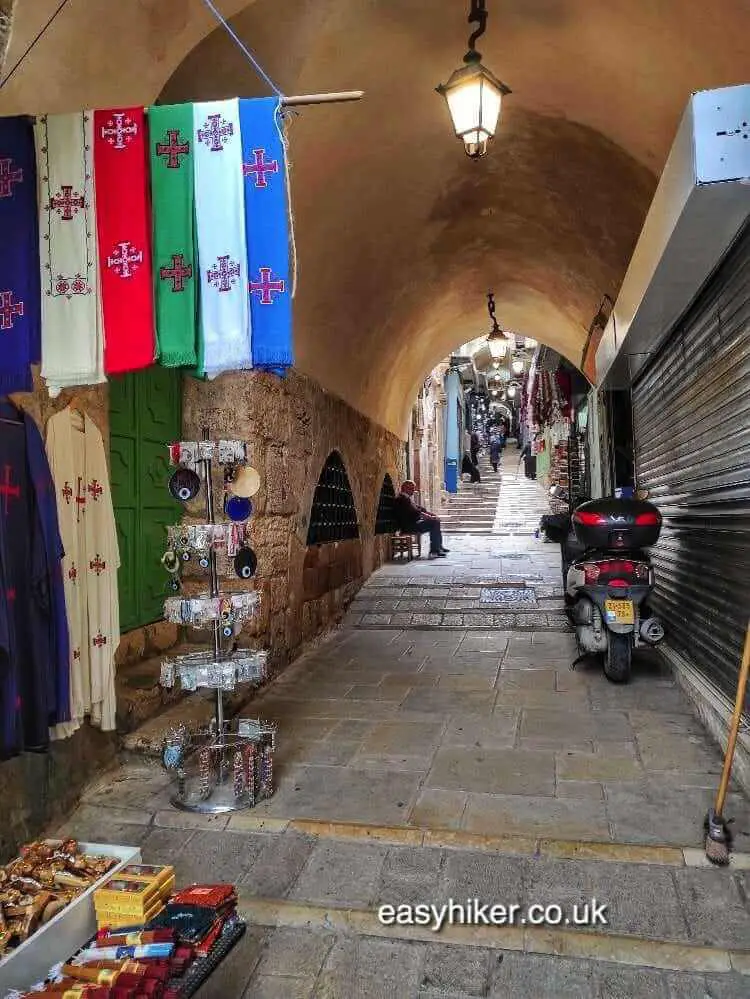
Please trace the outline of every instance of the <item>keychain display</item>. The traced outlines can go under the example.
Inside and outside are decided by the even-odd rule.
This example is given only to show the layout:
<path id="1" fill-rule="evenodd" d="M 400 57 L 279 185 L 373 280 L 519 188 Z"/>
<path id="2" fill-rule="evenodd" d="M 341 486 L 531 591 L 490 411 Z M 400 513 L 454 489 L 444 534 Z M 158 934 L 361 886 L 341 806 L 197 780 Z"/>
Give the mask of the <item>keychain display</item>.
<path id="1" fill-rule="evenodd" d="M 170 464 L 174 466 L 180 465 L 189 468 L 194 468 L 201 462 L 214 459 L 220 465 L 244 465 L 247 461 L 247 445 L 244 441 L 223 439 L 218 441 L 176 442 L 169 445 Z"/>
<path id="2" fill-rule="evenodd" d="M 167 599 L 164 606 L 164 618 L 171 623 L 184 625 L 199 629 L 208 627 L 218 620 L 223 627 L 230 627 L 230 635 L 255 613 L 260 603 L 260 595 L 254 591 L 211 597 L 209 593 L 190 597 L 175 597 Z"/>
<path id="3" fill-rule="evenodd" d="M 173 553 L 182 563 L 193 563 L 201 569 L 209 569 L 210 561 L 209 556 L 212 549 L 217 553 L 232 559 L 244 544 L 247 536 L 247 526 L 242 524 L 227 523 L 225 524 L 201 524 L 168 526 L 167 531 L 168 551 L 162 560 L 167 571 L 171 571 L 163 560 Z"/>
<path id="4" fill-rule="evenodd" d="M 250 682 L 259 683 L 266 679 L 268 654 L 266 651 L 237 650 L 225 656 L 211 651 L 185 654 L 171 659 L 166 659 L 161 663 L 160 684 L 167 688 L 173 688 L 178 679 L 184 691 L 190 691 L 205 688 L 212 688 L 230 692 L 234 690 L 238 684 Z"/>
<path id="5" fill-rule="evenodd" d="M 200 442 L 182 441 L 169 446 L 170 463 L 175 469 L 168 484 L 173 497 L 187 503 L 205 488 L 206 522 L 178 524 L 167 528 L 167 550 L 161 559 L 175 594 L 165 601 L 164 618 L 177 625 L 213 629 L 213 649 L 163 659 L 160 680 L 165 689 L 180 684 L 184 692 L 211 689 L 216 693 L 216 713 L 210 724 L 189 735 L 182 729 L 170 729 L 165 736 L 162 759 L 176 792 L 170 801 L 177 808 L 209 815 L 250 807 L 273 793 L 273 753 L 275 749 L 275 726 L 257 719 L 245 719 L 233 732 L 233 724 L 225 720 L 223 697 L 243 684 L 264 682 L 268 674 L 268 652 L 233 648 L 245 622 L 257 611 L 261 596 L 256 592 L 222 593 L 218 576 L 234 573 L 247 581 L 257 572 L 257 557 L 250 547 L 246 522 L 253 512 L 251 498 L 259 491 L 261 482 L 257 470 L 248 465 L 248 448 L 244 441 L 211 439 L 206 429 Z M 208 570 L 208 592 L 179 595 L 181 574 L 193 573 L 198 569 Z M 224 466 L 224 523 L 216 524 L 212 463 Z"/>

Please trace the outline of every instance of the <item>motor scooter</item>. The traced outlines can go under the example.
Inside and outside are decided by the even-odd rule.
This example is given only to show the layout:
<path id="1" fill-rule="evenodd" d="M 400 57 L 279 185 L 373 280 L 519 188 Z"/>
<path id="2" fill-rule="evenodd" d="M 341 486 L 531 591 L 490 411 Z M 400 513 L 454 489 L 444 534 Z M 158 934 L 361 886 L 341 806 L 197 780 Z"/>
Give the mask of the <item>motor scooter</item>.
<path id="1" fill-rule="evenodd" d="M 650 612 L 647 602 L 655 583 L 653 566 L 646 550 L 658 541 L 663 519 L 656 506 L 643 500 L 609 498 L 585 502 L 577 506 L 570 516 L 544 517 L 546 537 L 561 544 L 563 580 L 567 614 L 575 629 L 579 655 L 577 662 L 594 653 L 604 654 L 604 673 L 611 682 L 626 683 L 630 677 L 633 650 L 644 645 L 653 647 L 664 639 L 664 629 L 660 620 Z"/>

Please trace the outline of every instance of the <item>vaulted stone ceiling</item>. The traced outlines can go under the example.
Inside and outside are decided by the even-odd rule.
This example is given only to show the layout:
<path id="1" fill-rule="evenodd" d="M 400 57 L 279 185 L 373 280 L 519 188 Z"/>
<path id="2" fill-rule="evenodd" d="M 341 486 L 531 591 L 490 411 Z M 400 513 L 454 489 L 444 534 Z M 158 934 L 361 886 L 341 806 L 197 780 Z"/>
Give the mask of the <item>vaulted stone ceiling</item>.
<path id="1" fill-rule="evenodd" d="M 479 45 L 486 64 L 511 87 L 498 137 L 483 161 L 470 162 L 452 135 L 447 110 L 433 88 L 460 65 L 468 37 L 466 0 L 217 0 L 217 4 L 287 94 L 363 88 L 367 96 L 360 104 L 307 108 L 291 124 L 294 205 L 300 270 L 294 321 L 299 368 L 379 422 L 400 433 L 418 385 L 435 362 L 488 326 L 484 294 L 493 288 L 502 325 L 536 338 L 579 364 L 588 326 L 604 294 L 616 295 L 685 104 L 693 90 L 746 82 L 749 18 L 746 0 L 715 0 L 714 4 L 632 0 L 489 0 L 489 29 Z M 69 0 L 69 5 L 0 95 L 0 113 L 55 111 L 144 102 L 208 99 L 268 92 L 200 0 Z M 57 6 L 56 0 L 18 0 L 7 70 Z"/>

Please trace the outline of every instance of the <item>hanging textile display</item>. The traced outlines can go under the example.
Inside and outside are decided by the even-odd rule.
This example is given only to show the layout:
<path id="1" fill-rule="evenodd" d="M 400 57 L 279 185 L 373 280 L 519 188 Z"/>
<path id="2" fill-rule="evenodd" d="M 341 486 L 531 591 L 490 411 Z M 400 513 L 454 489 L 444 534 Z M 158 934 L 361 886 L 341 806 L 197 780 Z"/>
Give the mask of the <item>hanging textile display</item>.
<path id="1" fill-rule="evenodd" d="M 197 363 L 197 307 L 196 296 L 197 276 L 194 231 L 193 105 L 152 106 L 148 110 L 154 243 L 153 252 L 157 345 L 160 363 L 166 367 L 195 367 Z"/>
<path id="2" fill-rule="evenodd" d="M 92 723 L 104 731 L 115 730 L 114 654 L 120 638 L 118 588 L 119 551 L 104 447 L 101 435 L 90 417 L 67 408 L 50 419 L 47 426 L 47 452 L 56 487 L 57 507 L 64 550 L 63 575 L 70 639 L 70 722 L 56 727 L 54 734 L 58 739 L 69 736 L 81 725 L 85 716 L 90 715 Z"/>
<path id="3" fill-rule="evenodd" d="M 51 494 L 51 477 L 40 435 L 33 421 L 8 402 L 0 404 L 0 552 L 0 697 L 0 752 L 6 757 L 24 750 L 40 750 L 47 746 L 49 725 L 67 717 L 67 628 L 61 590 L 60 561 L 63 551 Z"/>
<path id="4" fill-rule="evenodd" d="M 197 242 L 200 267 L 200 373 L 212 378 L 224 371 L 249 368 L 252 364 L 248 279 L 239 101 L 231 100 L 202 103 L 194 105 L 193 137 Z"/>
<path id="5" fill-rule="evenodd" d="M 252 337 L 252 366 L 283 375 L 292 364 L 292 319 L 289 265 L 289 230 L 287 177 L 279 98 L 243 99 L 239 101 L 245 190 L 245 212 Z"/>
<path id="6" fill-rule="evenodd" d="M 39 360 L 41 331 L 36 166 L 33 127 L 29 118 L 19 116 L 0 119 L 0 266 L 0 394 L 32 390 L 30 364 Z"/>
<path id="7" fill-rule="evenodd" d="M 96 211 L 105 337 L 104 367 L 107 374 L 123 373 L 147 367 L 153 363 L 155 355 L 151 246 L 151 223 L 148 190 L 145 113 L 143 107 L 94 111 L 94 157 L 96 188 Z"/>
<path id="8" fill-rule="evenodd" d="M 96 232 L 93 149 L 93 112 L 38 117 L 34 126 L 39 177 L 40 268 L 42 291 L 42 375 L 53 399 L 64 387 L 102 383 L 105 379 L 103 368 L 103 335 Z"/>

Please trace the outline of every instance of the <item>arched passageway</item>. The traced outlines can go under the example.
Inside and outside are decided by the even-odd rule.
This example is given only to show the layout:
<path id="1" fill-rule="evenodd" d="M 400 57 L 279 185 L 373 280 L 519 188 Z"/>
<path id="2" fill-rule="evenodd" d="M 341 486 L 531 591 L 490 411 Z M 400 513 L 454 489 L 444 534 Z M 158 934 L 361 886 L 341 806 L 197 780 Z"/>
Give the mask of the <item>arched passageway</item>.
<path id="1" fill-rule="evenodd" d="M 367 98 L 358 105 L 307 110 L 292 126 L 292 152 L 300 279 L 295 312 L 298 368 L 387 428 L 401 434 L 421 378 L 458 339 L 468 339 L 484 326 L 484 292 L 493 286 L 503 324 L 545 342 L 578 364 L 589 324 L 604 294 L 615 296 L 684 106 L 691 90 L 739 82 L 746 66 L 746 8 L 742 0 L 721 0 L 712 6 L 661 4 L 635 8 L 626 0 L 598 7 L 583 0 L 497 0 L 490 5 L 489 29 L 481 45 L 486 62 L 513 87 L 492 153 L 475 165 L 465 160 L 434 87 L 459 64 L 465 41 L 465 10 L 433 0 L 392 4 L 258 0 L 250 4 L 227 0 L 219 6 L 287 93 L 363 87 Z M 0 94 L 1 113 L 49 111 L 140 102 L 195 100 L 266 92 L 250 67 L 199 0 L 114 5 L 100 0 L 67 8 Z M 20 0 L 8 64 L 23 50 L 54 8 L 50 1 Z"/>

